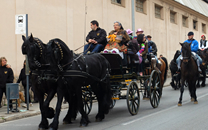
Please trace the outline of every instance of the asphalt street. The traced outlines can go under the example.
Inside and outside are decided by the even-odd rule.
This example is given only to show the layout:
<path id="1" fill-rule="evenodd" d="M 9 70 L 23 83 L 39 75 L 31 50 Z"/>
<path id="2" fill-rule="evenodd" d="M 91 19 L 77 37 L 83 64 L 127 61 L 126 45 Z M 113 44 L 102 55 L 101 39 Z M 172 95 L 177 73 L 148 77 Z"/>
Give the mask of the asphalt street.
<path id="1" fill-rule="evenodd" d="M 126 100 L 118 100 L 115 106 L 106 117 L 102 122 L 95 122 L 95 118 L 97 111 L 97 103 L 93 103 L 93 108 L 89 116 L 91 123 L 86 127 L 79 127 L 80 115 L 79 113 L 77 120 L 72 123 L 74 124 L 63 125 L 62 121 L 66 113 L 66 109 L 62 110 L 59 120 L 60 121 L 59 126 L 59 130 L 69 130 L 67 129 L 76 130 L 100 130 L 104 129 L 113 130 L 148 130 L 152 129 L 157 130 L 207 130 L 208 128 L 208 87 L 201 88 L 197 89 L 198 104 L 194 104 L 190 99 L 189 93 L 186 87 L 183 98 L 183 105 L 180 107 L 176 106 L 178 101 L 180 92 L 179 90 L 173 90 L 170 86 L 163 88 L 163 95 L 161 99 L 159 107 L 155 109 L 151 107 L 149 100 L 141 100 L 140 107 L 139 111 L 137 115 L 133 116 L 129 113 L 127 107 Z M 3 123 L 0 124 L 0 130 L 38 130 L 38 125 L 40 121 L 40 115 L 36 116 L 30 117 Z M 53 122 L 50 119 L 49 122 Z"/>

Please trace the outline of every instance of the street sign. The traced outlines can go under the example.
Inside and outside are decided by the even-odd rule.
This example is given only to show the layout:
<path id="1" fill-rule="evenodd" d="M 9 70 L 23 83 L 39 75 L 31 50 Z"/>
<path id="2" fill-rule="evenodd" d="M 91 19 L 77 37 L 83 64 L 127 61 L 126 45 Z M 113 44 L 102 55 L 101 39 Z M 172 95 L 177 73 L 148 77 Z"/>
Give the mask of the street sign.
<path id="1" fill-rule="evenodd" d="M 27 33 L 26 29 L 27 31 L 27 14 L 19 14 L 15 15 L 15 34 L 26 34 Z"/>

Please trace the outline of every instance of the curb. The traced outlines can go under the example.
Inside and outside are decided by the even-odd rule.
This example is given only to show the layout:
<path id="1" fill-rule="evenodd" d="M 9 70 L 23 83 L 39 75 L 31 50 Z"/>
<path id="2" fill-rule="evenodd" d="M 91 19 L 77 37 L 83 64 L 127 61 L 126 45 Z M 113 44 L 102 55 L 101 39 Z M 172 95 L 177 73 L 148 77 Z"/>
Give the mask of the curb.
<path id="1" fill-rule="evenodd" d="M 10 121 L 20 119 L 29 117 L 39 115 L 41 114 L 40 110 L 37 111 L 29 110 L 28 111 L 13 115 L 12 114 L 6 117 L 0 117 L 0 123 L 4 123 Z M 65 105 L 60 108 L 62 109 L 68 109 L 68 107 L 69 106 Z"/>

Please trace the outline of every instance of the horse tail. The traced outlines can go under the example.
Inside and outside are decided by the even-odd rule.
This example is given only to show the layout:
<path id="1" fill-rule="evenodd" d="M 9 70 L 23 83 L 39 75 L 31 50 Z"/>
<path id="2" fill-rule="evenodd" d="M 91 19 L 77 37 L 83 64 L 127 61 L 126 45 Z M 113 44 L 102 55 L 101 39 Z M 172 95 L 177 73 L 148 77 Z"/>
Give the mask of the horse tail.
<path id="1" fill-rule="evenodd" d="M 164 83 L 166 81 L 167 77 L 168 65 L 167 59 L 164 57 L 162 57 L 163 62 L 164 61 L 166 65 L 164 77 Z"/>

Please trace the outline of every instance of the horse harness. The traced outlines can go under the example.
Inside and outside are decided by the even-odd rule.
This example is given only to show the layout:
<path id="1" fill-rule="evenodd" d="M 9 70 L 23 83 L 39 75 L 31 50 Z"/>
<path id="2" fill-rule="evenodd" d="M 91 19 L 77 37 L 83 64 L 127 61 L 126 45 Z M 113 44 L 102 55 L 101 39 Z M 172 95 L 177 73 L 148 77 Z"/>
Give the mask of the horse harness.
<path id="1" fill-rule="evenodd" d="M 76 77 L 91 78 L 95 80 L 100 82 L 104 82 L 107 77 L 110 77 L 109 71 L 108 67 L 107 69 L 106 72 L 107 70 L 106 76 L 105 74 L 104 78 L 100 79 L 94 76 L 89 74 L 89 69 L 88 65 L 86 61 L 86 57 L 82 55 L 84 54 L 82 53 L 78 56 L 77 57 L 76 56 L 75 53 L 71 52 L 73 53 L 73 57 L 76 57 L 76 58 L 74 59 L 70 62 L 66 64 L 61 66 L 59 61 L 58 63 L 58 67 L 60 72 L 58 72 L 58 77 L 62 77 L 62 79 L 66 81 L 64 77 Z M 73 65 L 73 63 L 76 63 L 79 69 L 80 70 L 64 70 L 63 68 L 68 65 L 70 65 L 69 69 L 71 69 Z M 84 63 L 86 68 L 86 73 L 83 69 L 79 63 L 79 59 L 83 60 Z M 57 42 L 55 42 L 57 45 L 61 53 L 61 57 L 60 62 L 63 58 L 63 52 L 61 47 L 59 43 Z M 53 53 L 56 53 L 55 55 L 57 55 L 57 52 L 57 51 Z"/>

